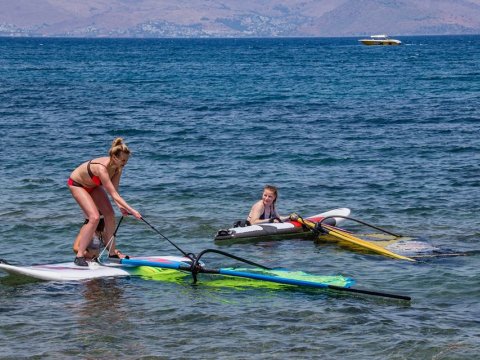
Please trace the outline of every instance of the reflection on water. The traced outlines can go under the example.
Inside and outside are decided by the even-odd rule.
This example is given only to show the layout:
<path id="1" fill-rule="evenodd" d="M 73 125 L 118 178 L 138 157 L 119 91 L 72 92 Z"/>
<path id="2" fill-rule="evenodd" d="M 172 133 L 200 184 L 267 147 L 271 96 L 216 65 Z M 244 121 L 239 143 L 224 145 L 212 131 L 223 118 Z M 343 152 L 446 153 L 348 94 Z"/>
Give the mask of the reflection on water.
<path id="1" fill-rule="evenodd" d="M 128 314 L 123 308 L 124 306 L 123 291 L 122 287 L 118 285 L 118 279 L 112 278 L 107 279 L 95 279 L 85 282 L 82 291 L 82 296 L 86 299 L 81 305 L 79 313 L 82 315 L 82 322 L 88 325 L 93 317 L 94 323 L 99 321 L 97 320 L 108 319 L 106 326 L 117 323 L 119 321 L 124 321 L 128 320 Z"/>
<path id="2" fill-rule="evenodd" d="M 124 286 L 128 286 L 124 279 L 107 278 L 109 279 L 96 279 L 84 282 L 79 290 L 84 300 L 78 303 L 79 308 L 75 315 L 76 321 L 78 325 L 78 338 L 82 340 L 82 347 L 86 348 L 91 356 L 112 357 L 117 357 L 122 354 L 117 354 L 118 344 L 122 344 L 123 352 L 135 354 L 139 350 L 140 342 L 131 340 L 124 334 L 135 327 L 135 318 L 132 314 L 129 302 L 125 295 Z M 119 336 L 119 328 L 124 332 L 123 336 Z"/>

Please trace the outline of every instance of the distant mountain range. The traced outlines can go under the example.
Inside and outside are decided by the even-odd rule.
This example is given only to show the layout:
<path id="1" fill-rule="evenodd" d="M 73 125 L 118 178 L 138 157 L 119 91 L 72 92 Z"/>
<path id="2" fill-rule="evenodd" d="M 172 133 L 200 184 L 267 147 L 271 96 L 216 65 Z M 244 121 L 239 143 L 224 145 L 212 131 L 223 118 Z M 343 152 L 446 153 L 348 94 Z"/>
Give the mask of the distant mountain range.
<path id="1" fill-rule="evenodd" d="M 361 36 L 380 33 L 395 35 L 417 35 L 480 34 L 480 0 L 266 0 L 0 0 L 0 36 L 104 37 L 322 37 Z"/>

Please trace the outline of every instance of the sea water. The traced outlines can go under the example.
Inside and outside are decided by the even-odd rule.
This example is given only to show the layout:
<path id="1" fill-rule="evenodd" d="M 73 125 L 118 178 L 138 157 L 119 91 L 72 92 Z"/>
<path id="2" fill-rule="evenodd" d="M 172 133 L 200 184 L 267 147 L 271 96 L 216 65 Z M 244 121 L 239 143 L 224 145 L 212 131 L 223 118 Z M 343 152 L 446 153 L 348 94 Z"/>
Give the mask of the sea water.
<path id="1" fill-rule="evenodd" d="M 22 265 L 73 261 L 72 243 L 84 217 L 65 185 L 71 171 L 82 162 L 106 154 L 114 137 L 123 137 L 133 153 L 121 179 L 120 194 L 168 239 L 187 252 L 198 253 L 206 248 L 221 249 L 212 242 L 216 231 L 246 217 L 252 204 L 260 198 L 264 184 L 279 186 L 278 211 L 283 215 L 293 212 L 306 216 L 339 207 L 351 207 L 353 217 L 438 247 L 460 251 L 480 250 L 479 214 L 480 36 L 405 37 L 400 47 L 365 47 L 354 38 L 264 39 L 0 39 L 0 258 Z M 412 296 L 410 303 L 330 291 L 213 288 L 201 284 L 149 281 L 133 277 L 68 283 L 28 281 L 7 275 L 0 278 L 0 358 L 150 358 L 301 359 L 305 358 L 344 359 L 473 359 L 480 354 L 479 256 L 468 256 L 433 259 L 412 263 L 350 251 L 336 245 L 293 240 L 227 246 L 220 250 L 272 267 L 282 267 L 325 275 L 342 274 L 356 279 L 356 287 Z M 118 228 L 118 248 L 131 255 L 181 255 L 177 249 L 143 223 L 129 218 Z M 202 259 L 213 267 L 238 265 L 231 259 L 210 253 Z"/>

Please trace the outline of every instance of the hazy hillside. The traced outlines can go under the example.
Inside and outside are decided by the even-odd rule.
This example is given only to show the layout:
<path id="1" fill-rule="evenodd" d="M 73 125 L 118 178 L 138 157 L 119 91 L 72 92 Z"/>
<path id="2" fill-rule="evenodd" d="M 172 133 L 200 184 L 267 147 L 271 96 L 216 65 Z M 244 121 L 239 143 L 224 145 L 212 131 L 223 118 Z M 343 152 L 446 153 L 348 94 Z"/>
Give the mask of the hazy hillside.
<path id="1" fill-rule="evenodd" d="M 282 0 L 90 0 L 0 0 L 0 36 L 68 36 L 91 37 L 222 37 L 277 36 L 355 36 L 376 33 L 387 33 L 393 35 L 432 34 L 480 34 L 480 0 Z"/>

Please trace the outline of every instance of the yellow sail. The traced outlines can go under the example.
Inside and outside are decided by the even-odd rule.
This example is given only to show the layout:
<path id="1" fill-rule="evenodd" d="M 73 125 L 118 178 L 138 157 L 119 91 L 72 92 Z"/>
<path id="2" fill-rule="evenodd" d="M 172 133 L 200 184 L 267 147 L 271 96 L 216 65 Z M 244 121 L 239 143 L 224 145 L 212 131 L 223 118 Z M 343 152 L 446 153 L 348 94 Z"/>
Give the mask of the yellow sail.
<path id="1" fill-rule="evenodd" d="M 327 234 L 341 241 L 342 243 L 351 245 L 351 243 L 362 249 L 367 249 L 379 254 L 397 259 L 412 261 L 416 261 L 414 259 L 394 253 L 380 246 L 373 243 L 356 237 L 346 232 L 328 225 L 323 225 L 322 223 L 322 227 L 327 233 Z M 311 229 L 314 230 L 316 225 L 315 223 L 300 217 L 295 221 L 297 221 Z"/>

